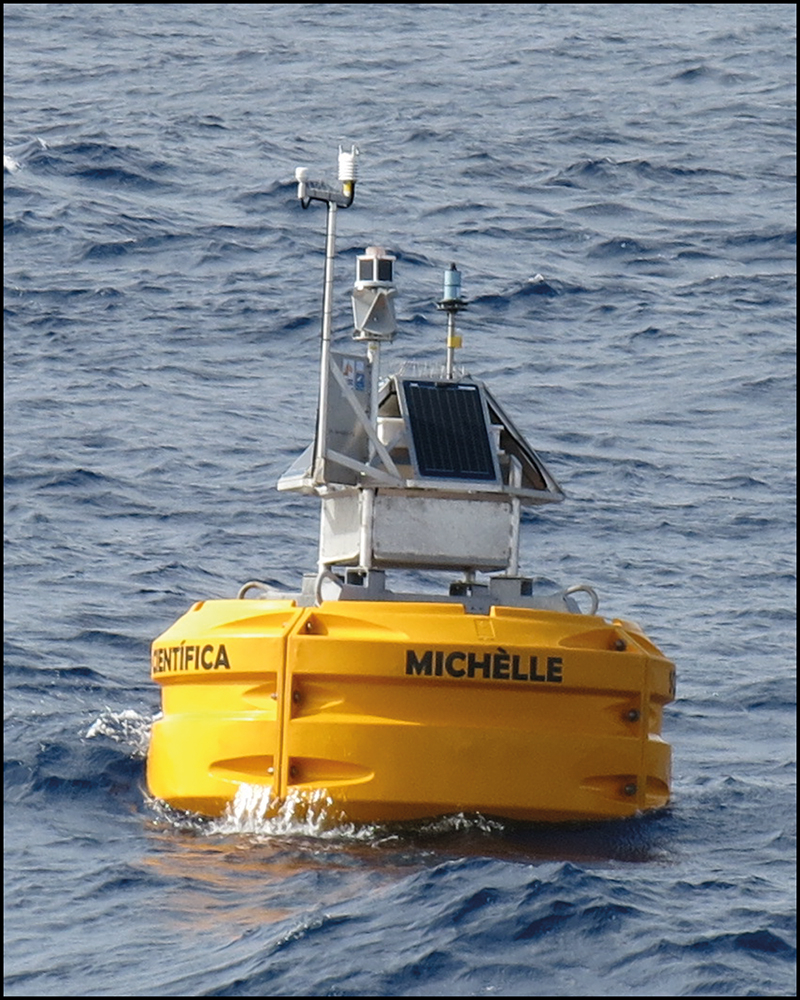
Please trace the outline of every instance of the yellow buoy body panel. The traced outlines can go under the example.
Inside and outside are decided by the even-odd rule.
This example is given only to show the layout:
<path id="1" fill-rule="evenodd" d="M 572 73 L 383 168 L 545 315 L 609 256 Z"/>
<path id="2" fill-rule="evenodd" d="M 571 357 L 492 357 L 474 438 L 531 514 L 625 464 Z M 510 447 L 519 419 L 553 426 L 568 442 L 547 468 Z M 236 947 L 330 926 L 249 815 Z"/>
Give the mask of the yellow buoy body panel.
<path id="1" fill-rule="evenodd" d="M 419 819 L 461 811 L 522 820 L 558 821 L 625 817 L 669 802 L 670 748 L 661 738 L 662 709 L 674 696 L 674 667 L 634 624 L 586 615 L 497 606 L 487 615 L 468 614 L 461 604 L 378 601 L 333 601 L 314 608 L 299 608 L 292 601 L 230 600 L 199 603 L 153 643 L 152 677 L 162 688 L 163 713 L 153 727 L 147 772 L 151 793 L 178 808 L 218 816 L 243 784 L 268 787 L 277 801 L 291 794 L 325 790 L 346 819 L 369 822 Z"/>

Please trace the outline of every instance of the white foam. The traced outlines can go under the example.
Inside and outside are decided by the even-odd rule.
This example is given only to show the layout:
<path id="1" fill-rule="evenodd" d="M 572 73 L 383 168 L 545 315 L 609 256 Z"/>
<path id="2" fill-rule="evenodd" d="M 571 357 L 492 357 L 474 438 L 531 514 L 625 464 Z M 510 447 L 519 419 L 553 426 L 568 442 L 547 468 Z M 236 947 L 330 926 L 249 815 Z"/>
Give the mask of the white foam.
<path id="1" fill-rule="evenodd" d="M 48 149 L 47 143 L 41 139 L 37 138 L 23 143 L 17 144 L 7 147 L 7 151 L 4 151 L 4 173 L 13 173 L 21 169 L 23 163 L 33 152 Z"/>
<path id="2" fill-rule="evenodd" d="M 309 791 L 293 789 L 283 801 L 273 797 L 272 787 L 242 784 L 238 788 L 234 799 L 220 819 L 212 822 L 207 831 L 212 834 L 245 834 L 258 837 L 297 836 L 317 838 L 371 840 L 375 834 L 375 827 L 356 825 L 345 820 L 343 813 L 325 789 Z"/>
<path id="3" fill-rule="evenodd" d="M 130 748 L 138 756 L 146 756 L 152 723 L 153 719 L 132 709 L 126 709 L 116 713 L 107 707 L 87 730 L 85 737 L 89 739 L 104 736 L 109 738 Z"/>

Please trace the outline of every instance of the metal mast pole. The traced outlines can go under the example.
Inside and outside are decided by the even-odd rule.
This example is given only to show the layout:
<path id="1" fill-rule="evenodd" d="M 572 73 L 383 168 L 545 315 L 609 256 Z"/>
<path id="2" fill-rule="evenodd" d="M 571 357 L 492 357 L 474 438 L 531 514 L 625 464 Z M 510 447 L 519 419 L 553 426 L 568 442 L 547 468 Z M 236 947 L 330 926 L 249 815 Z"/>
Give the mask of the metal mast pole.
<path id="1" fill-rule="evenodd" d="M 314 474 L 314 478 L 320 481 L 324 481 L 327 438 L 328 412 L 328 391 L 332 329 L 332 310 L 337 204 L 328 200 L 326 223 L 326 250 L 324 278 L 322 316 L 319 405 Z"/>
<path id="2" fill-rule="evenodd" d="M 325 262 L 322 313 L 319 405 L 313 476 L 318 485 L 324 484 L 328 420 L 328 387 L 332 334 L 333 288 L 336 229 L 336 213 L 338 207 L 348 208 L 353 202 L 356 179 L 356 160 L 358 151 L 354 145 L 349 153 L 339 149 L 339 180 L 341 184 L 341 192 L 319 182 L 309 181 L 307 168 L 296 168 L 295 175 L 298 185 L 298 197 L 304 210 L 314 199 L 327 205 Z"/>
<path id="3" fill-rule="evenodd" d="M 303 167 L 297 168 L 294 175 L 298 183 L 298 197 L 304 210 L 314 200 L 323 202 L 327 205 L 325 262 L 322 311 L 319 398 L 312 478 L 318 490 L 325 487 L 328 427 L 329 383 L 331 360 L 334 264 L 335 256 L 336 216 L 338 207 L 347 208 L 353 203 L 356 179 L 356 159 L 359 152 L 354 145 L 349 153 L 339 148 L 338 170 L 341 187 L 340 192 L 320 182 L 310 181 L 308 169 Z M 322 544 L 320 540 L 320 574 L 324 569 L 321 554 Z"/>

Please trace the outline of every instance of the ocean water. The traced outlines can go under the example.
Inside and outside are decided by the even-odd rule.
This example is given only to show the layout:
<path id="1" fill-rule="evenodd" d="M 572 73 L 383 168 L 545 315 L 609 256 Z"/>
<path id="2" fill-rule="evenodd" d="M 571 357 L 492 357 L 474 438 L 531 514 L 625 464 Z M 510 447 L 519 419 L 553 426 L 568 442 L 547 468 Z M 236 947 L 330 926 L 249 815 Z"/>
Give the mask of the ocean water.
<path id="1" fill-rule="evenodd" d="M 793 4 L 4 4 L 5 384 L 5 996 L 786 996 L 795 994 L 795 642 L 796 6 Z M 354 255 L 376 242 L 395 253 L 400 331 L 387 362 L 444 358 L 440 273 L 454 260 L 464 274 L 461 364 L 488 383 L 567 491 L 566 503 L 524 517 L 521 566 L 562 586 L 584 581 L 599 590 L 601 614 L 637 619 L 678 667 L 678 698 L 665 712 L 665 736 L 673 744 L 674 800 L 666 811 L 622 823 L 543 828 L 466 815 L 400 828 L 331 826 L 323 802 L 292 805 L 270 822 L 245 798 L 219 822 L 177 815 L 147 796 L 143 766 L 159 693 L 149 680 L 149 642 L 198 599 L 232 595 L 253 577 L 291 588 L 315 563 L 318 513 L 314 500 L 275 492 L 274 483 L 312 436 L 325 212 L 297 204 L 294 167 L 334 180 L 338 144 L 361 148 L 355 205 L 340 214 L 334 328 L 347 344 Z"/>

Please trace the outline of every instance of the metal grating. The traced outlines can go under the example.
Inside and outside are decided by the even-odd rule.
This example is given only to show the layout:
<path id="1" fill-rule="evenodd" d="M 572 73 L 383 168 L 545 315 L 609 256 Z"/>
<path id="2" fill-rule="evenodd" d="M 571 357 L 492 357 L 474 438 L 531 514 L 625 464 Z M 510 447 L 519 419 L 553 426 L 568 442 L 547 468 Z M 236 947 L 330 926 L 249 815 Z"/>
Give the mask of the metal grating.
<path id="1" fill-rule="evenodd" d="M 410 432 L 417 473 L 420 477 L 497 482 L 498 472 L 488 427 L 488 414 L 479 386 L 469 383 L 404 380 L 402 384 L 407 421 Z"/>

